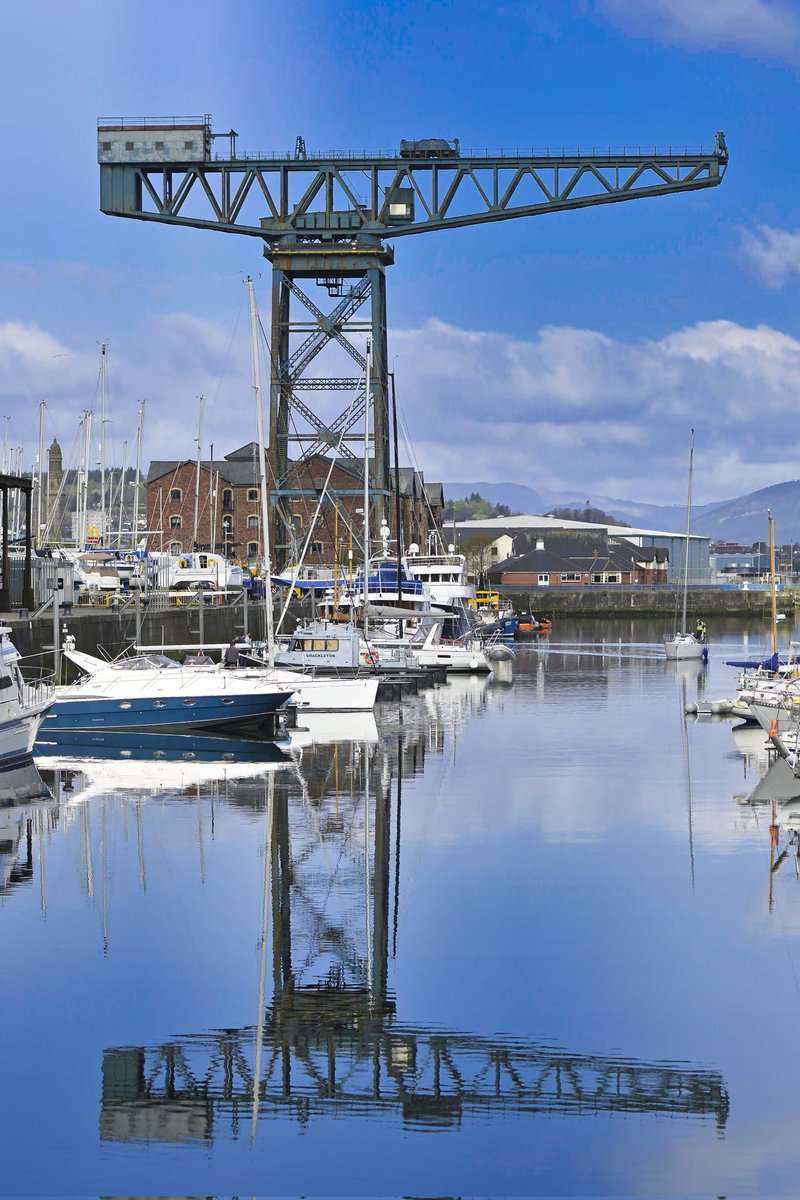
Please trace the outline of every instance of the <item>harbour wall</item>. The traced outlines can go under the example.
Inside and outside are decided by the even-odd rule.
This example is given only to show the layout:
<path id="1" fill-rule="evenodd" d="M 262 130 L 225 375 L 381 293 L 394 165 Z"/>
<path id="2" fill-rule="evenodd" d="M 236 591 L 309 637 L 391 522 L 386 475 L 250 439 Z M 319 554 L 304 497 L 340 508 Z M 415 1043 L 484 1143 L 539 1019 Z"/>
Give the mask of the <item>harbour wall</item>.
<path id="1" fill-rule="evenodd" d="M 628 587 L 541 588 L 503 595 L 518 610 L 553 617 L 651 617 L 673 625 L 683 597 L 679 588 L 641 585 Z M 67 632 L 75 637 L 77 649 L 94 655 L 101 651 L 112 658 L 136 642 L 136 612 L 130 608 L 120 611 L 101 609 L 76 609 L 59 617 L 60 643 Z M 707 621 L 724 617 L 747 618 L 768 626 L 770 619 L 770 591 L 746 591 L 703 587 L 689 590 L 686 607 L 692 624 L 699 616 Z M 156 611 L 141 611 L 141 644 L 153 647 L 200 644 L 200 614 L 196 606 L 178 606 Z M 12 614 L 4 618 L 12 626 L 14 643 L 25 658 L 42 654 L 45 662 L 53 655 L 53 617 L 48 613 L 36 619 Z M 202 619 L 204 643 L 225 644 L 244 631 L 244 613 L 241 606 L 205 605 Z M 785 590 L 777 595 L 777 610 L 787 617 L 787 625 L 794 620 L 797 596 L 800 611 L 800 592 Z M 257 639 L 265 635 L 263 609 L 251 605 L 247 617 L 248 632 Z"/>
<path id="2" fill-rule="evenodd" d="M 659 585 L 639 585 L 603 587 L 591 585 L 571 588 L 542 587 L 526 591 L 503 594 L 517 611 L 530 611 L 539 616 L 570 615 L 611 615 L 671 618 L 680 613 L 682 602 L 682 589 Z M 689 588 L 687 595 L 687 612 L 692 619 L 715 617 L 751 617 L 769 620 L 771 601 L 769 590 L 746 590 L 704 587 Z M 777 611 L 790 618 L 794 616 L 798 593 L 785 589 L 776 596 Z"/>

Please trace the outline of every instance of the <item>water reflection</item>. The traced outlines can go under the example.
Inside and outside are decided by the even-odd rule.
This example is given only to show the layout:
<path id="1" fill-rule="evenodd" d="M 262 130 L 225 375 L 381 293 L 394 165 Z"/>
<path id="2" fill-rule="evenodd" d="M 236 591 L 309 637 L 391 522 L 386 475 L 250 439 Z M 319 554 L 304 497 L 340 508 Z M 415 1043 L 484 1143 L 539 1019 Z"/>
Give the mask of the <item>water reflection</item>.
<path id="1" fill-rule="evenodd" d="M 692 689 L 705 683 L 644 652 L 631 658 L 603 647 L 560 658 L 528 647 L 488 678 L 464 678 L 377 705 L 374 717 L 309 717 L 283 746 L 184 739 L 149 750 L 103 740 L 40 748 L 39 766 L 52 790 L 47 878 L 58 920 L 12 923 L 23 903 L 4 913 L 14 968 L 61 981 L 63 1002 L 49 1021 L 66 1050 L 50 1075 L 34 1021 L 12 1050 L 19 1134 L 37 1139 L 36 1114 L 58 1115 L 57 1095 L 80 1060 L 84 1091 L 65 1117 L 72 1179 L 131 1160 L 147 1185 L 163 1167 L 191 1166 L 233 1173 L 272 1164 L 276 1182 L 294 1178 L 308 1151 L 305 1127 L 352 1162 L 362 1153 L 366 1180 L 383 1170 L 385 1150 L 410 1161 L 410 1131 L 470 1129 L 470 1138 L 420 1139 L 431 1161 L 486 1193 L 508 1167 L 515 1192 L 534 1163 L 541 1191 L 566 1190 L 596 1176 L 607 1191 L 641 1191 L 627 1160 L 652 1161 L 659 1147 L 728 1154 L 728 1084 L 735 1078 L 737 1135 L 746 1121 L 747 1079 L 716 1029 L 737 983 L 713 948 L 729 944 L 732 919 L 719 882 L 729 862 L 698 860 L 698 889 L 690 890 L 686 848 L 716 846 L 735 782 L 724 749 L 713 749 L 727 773 L 712 776 L 704 750 L 721 730 L 683 726 L 684 777 L 676 679 Z M 36 814 L 16 844 L 34 879 L 38 866 Z M 581 1147 L 587 1174 L 570 1180 L 573 1145 Z M 692 933 L 706 921 L 710 937 L 701 951 Z M 357 1168 L 347 1165 L 338 1182 L 350 1191 Z M 245 1141 L 256 1141 L 260 1159 L 243 1154 Z M 17 1183 L 27 1161 L 17 1141 Z M 279 1122 L 279 1138 L 267 1137 L 265 1122 Z"/>
<path id="2" fill-rule="evenodd" d="M 0 897 L 9 896 L 18 886 L 32 884 L 34 876 L 34 837 L 40 842 L 48 812 L 55 804 L 53 796 L 42 780 L 31 759 L 0 772 Z"/>
<path id="3" fill-rule="evenodd" d="M 287 1118 L 305 1126 L 312 1118 L 340 1114 L 399 1119 L 408 1128 L 448 1129 L 470 1120 L 486 1121 L 512 1114 L 655 1114 L 713 1119 L 722 1130 L 728 1115 L 728 1096 L 720 1073 L 682 1063 L 649 1061 L 619 1054 L 595 1055 L 541 1041 L 419 1026 L 399 1019 L 389 977 L 401 922 L 399 889 L 404 781 L 424 768 L 426 755 L 443 753 L 443 723 L 457 730 L 485 704 L 485 689 L 464 681 L 459 689 L 414 698 L 415 721 L 404 729 L 408 708 L 382 727 L 378 743 L 317 745 L 301 755 L 296 771 L 272 774 L 253 797 L 264 819 L 264 853 L 257 1018 L 253 1025 L 180 1035 L 149 1045 L 109 1047 L 103 1053 L 100 1134 L 103 1141 L 190 1141 L 239 1135 L 244 1125 L 254 1140 L 260 1120 Z"/>
<path id="4" fill-rule="evenodd" d="M 179 1037 L 152 1047 L 122 1047 L 104 1051 L 100 1135 L 104 1141 L 183 1141 L 238 1133 L 240 1124 L 249 1119 L 255 1090 L 262 1117 L 293 1119 L 303 1125 L 316 1116 L 347 1114 L 379 1118 L 397 1114 L 409 1128 L 450 1128 L 470 1118 L 484 1121 L 510 1115 L 653 1114 L 688 1117 L 713 1117 L 721 1130 L 727 1120 L 729 1101 L 719 1074 L 680 1065 L 582 1054 L 549 1045 L 414 1027 L 394 1021 L 393 1006 L 380 1006 L 369 995 L 320 989 L 287 994 L 267 1012 L 263 1031 L 268 1061 L 259 1085 L 253 1067 L 257 1029 L 229 1029 Z"/>
<path id="5" fill-rule="evenodd" d="M 211 783 L 219 784 L 260 777 L 266 772 L 291 765 L 288 740 L 283 746 L 270 741 L 180 734 L 108 732 L 89 734 L 66 731 L 62 734 L 51 734 L 34 748 L 36 766 L 57 800 L 73 804 L 99 797 L 123 796 L 133 792 L 143 795 L 178 793 Z"/>

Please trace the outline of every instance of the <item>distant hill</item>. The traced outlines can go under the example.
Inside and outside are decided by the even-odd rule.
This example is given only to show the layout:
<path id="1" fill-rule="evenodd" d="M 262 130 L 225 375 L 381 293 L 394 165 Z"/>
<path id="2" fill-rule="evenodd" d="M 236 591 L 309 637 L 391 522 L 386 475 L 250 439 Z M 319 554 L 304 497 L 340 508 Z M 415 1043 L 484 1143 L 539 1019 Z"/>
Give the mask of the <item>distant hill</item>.
<path id="1" fill-rule="evenodd" d="M 692 532 L 720 540 L 749 544 L 767 538 L 767 510 L 771 509 L 775 522 L 776 544 L 800 541 L 800 479 L 775 485 L 737 498 L 693 507 Z M 480 481 L 443 483 L 445 499 L 464 498 L 475 492 L 496 504 L 506 504 L 513 510 L 527 514 L 542 514 L 558 507 L 584 507 L 588 498 L 581 492 L 555 492 L 549 489 L 536 490 L 525 485 Z M 595 495 L 590 495 L 591 504 L 633 526 L 669 532 L 682 532 L 685 528 L 685 507 L 676 505 L 662 506 Z"/>

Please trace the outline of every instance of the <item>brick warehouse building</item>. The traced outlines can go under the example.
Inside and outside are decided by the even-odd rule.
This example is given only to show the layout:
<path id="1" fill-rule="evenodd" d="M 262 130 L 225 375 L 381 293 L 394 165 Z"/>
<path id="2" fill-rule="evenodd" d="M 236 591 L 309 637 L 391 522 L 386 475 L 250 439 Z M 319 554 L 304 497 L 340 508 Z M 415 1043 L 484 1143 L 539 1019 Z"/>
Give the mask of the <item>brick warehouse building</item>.
<path id="1" fill-rule="evenodd" d="M 257 443 L 251 442 L 220 459 L 201 461 L 198 492 L 196 460 L 151 462 L 147 480 L 147 543 L 150 550 L 179 554 L 193 550 L 196 506 L 197 510 L 197 549 L 211 549 L 252 564 L 260 557 L 262 544 Z M 338 510 L 339 560 L 345 559 L 352 540 L 355 560 L 361 559 L 358 542 L 364 519 L 356 510 L 363 507 L 363 465 L 356 459 L 338 459 L 333 469 L 326 498 L 316 523 L 305 561 L 307 566 L 330 565 L 334 560 L 335 506 Z M 399 471 L 403 547 L 416 543 L 424 553 L 432 534 L 441 528 L 443 497 L 441 484 L 426 484 L 421 473 L 407 466 Z M 292 527 L 286 531 L 287 562 L 296 562 L 302 549 L 332 461 L 320 454 L 294 466 L 286 484 Z M 394 495 L 390 511 L 382 514 L 394 530 Z"/>

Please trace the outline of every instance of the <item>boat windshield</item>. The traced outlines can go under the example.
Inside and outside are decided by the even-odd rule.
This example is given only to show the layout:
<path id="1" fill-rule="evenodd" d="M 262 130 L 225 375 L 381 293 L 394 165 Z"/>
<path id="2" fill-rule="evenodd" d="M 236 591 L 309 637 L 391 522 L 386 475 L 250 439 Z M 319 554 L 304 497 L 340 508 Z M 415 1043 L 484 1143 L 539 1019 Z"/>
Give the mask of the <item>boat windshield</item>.
<path id="1" fill-rule="evenodd" d="M 132 671 L 140 671 L 167 668 L 179 669 L 179 664 L 174 660 L 160 654 L 150 654 L 134 657 L 117 663 L 120 669 Z"/>

